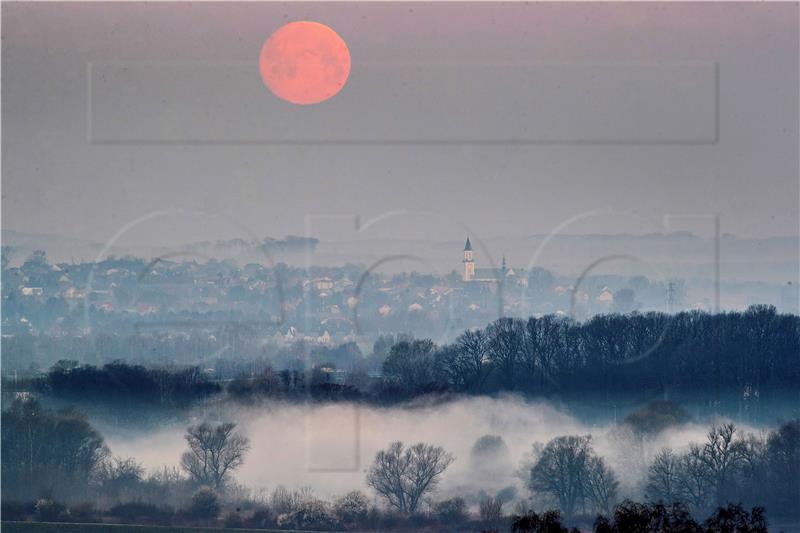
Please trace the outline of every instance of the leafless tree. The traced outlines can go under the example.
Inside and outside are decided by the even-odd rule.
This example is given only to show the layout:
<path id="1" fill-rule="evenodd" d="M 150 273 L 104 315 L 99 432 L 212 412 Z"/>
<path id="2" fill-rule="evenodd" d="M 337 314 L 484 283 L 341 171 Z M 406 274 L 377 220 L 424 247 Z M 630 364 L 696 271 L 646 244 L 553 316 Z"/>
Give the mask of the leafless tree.
<path id="1" fill-rule="evenodd" d="M 524 376 L 526 386 L 530 388 L 541 385 L 543 381 L 539 378 L 542 368 L 542 354 L 543 350 L 541 345 L 543 340 L 540 334 L 539 322 L 537 318 L 531 316 L 524 324 L 523 330 L 522 345 L 520 356 L 520 366 Z"/>
<path id="2" fill-rule="evenodd" d="M 525 329 L 524 323 L 519 319 L 505 317 L 497 320 L 487 328 L 487 332 L 495 366 L 503 376 L 506 389 L 514 390 L 516 383 L 515 379 L 524 349 Z"/>
<path id="3" fill-rule="evenodd" d="M 747 434 L 742 440 L 741 446 L 742 450 L 742 460 L 734 481 L 736 494 L 744 501 L 764 503 L 769 500 L 769 496 L 765 497 L 763 488 L 769 484 L 768 469 L 766 459 L 767 440 L 765 435 Z"/>
<path id="4" fill-rule="evenodd" d="M 367 483 L 387 501 L 389 505 L 404 514 L 411 514 L 417 511 L 424 495 L 434 490 L 442 474 L 453 461 L 453 456 L 442 448 L 420 442 L 406 449 L 401 442 L 394 442 L 388 448 L 377 453 L 373 464 L 367 473 Z"/>
<path id="5" fill-rule="evenodd" d="M 215 426 L 205 423 L 189 427 L 185 436 L 190 449 L 182 455 L 181 466 L 195 482 L 217 489 L 221 489 L 233 470 L 242 465 L 244 457 L 249 448 L 249 443 L 248 439 L 235 431 L 236 424 L 230 423 L 225 423 Z"/>
<path id="6" fill-rule="evenodd" d="M 133 490 L 143 480 L 144 468 L 133 458 L 114 457 L 103 462 L 97 469 L 95 476 L 107 494 L 117 497 L 125 490 Z"/>
<path id="7" fill-rule="evenodd" d="M 800 418 L 784 424 L 768 437 L 764 454 L 764 470 L 768 481 L 766 493 L 771 495 L 776 508 L 789 510 L 795 516 L 800 516 L 800 511 L 796 504 L 800 499 Z"/>
<path id="8" fill-rule="evenodd" d="M 303 502 L 315 498 L 315 496 L 312 488 L 308 486 L 304 486 L 294 490 L 290 490 L 282 485 L 278 485 L 272 492 L 269 499 L 271 510 L 278 514 L 288 514 L 293 512 L 298 509 Z"/>
<path id="9" fill-rule="evenodd" d="M 600 511 L 605 511 L 613 505 L 616 494 L 618 483 L 612 471 L 593 452 L 590 436 L 562 436 L 551 440 L 545 447 L 531 471 L 530 488 L 534 491 L 546 494 L 553 498 L 562 512 L 568 517 L 572 517 L 579 507 L 584 508 L 587 502 Z"/>
<path id="10" fill-rule="evenodd" d="M 457 384 L 464 390 L 475 392 L 481 392 L 485 382 L 492 369 L 489 354 L 488 338 L 483 330 L 467 330 L 455 340 L 456 355 L 453 361 L 452 369 Z"/>
<path id="11" fill-rule="evenodd" d="M 479 514 L 482 525 L 486 528 L 490 528 L 498 526 L 501 523 L 503 515 L 503 502 L 500 498 L 494 497 L 489 497 L 480 501 L 479 506 Z"/>
<path id="12" fill-rule="evenodd" d="M 529 388 L 537 385 L 541 389 L 557 386 L 557 373 L 563 369 L 558 367 L 566 363 L 568 351 L 567 339 L 570 322 L 564 319 L 548 315 L 540 318 L 530 317 L 525 324 L 524 348 L 522 358 L 522 363 L 525 369 Z"/>
<path id="13" fill-rule="evenodd" d="M 726 492 L 729 488 L 734 477 L 744 464 L 746 448 L 744 440 L 736 437 L 737 429 L 734 424 L 728 423 L 712 429 L 708 434 L 706 443 L 703 449 L 702 458 L 708 470 L 709 478 L 714 496 L 718 505 L 724 505 L 726 497 Z"/>
<path id="14" fill-rule="evenodd" d="M 661 501 L 667 504 L 682 500 L 682 493 L 680 479 L 680 460 L 670 448 L 663 448 L 655 457 L 653 462 L 648 468 L 646 492 L 648 497 L 652 500 L 657 501 Z"/>
<path id="15" fill-rule="evenodd" d="M 679 463 L 679 477 L 680 489 L 683 496 L 694 509 L 696 511 L 704 511 L 708 504 L 708 497 L 710 477 L 708 467 L 703 456 L 704 452 L 702 447 L 692 443 L 688 452 L 681 457 Z"/>
<path id="16" fill-rule="evenodd" d="M 422 391 L 435 382 L 434 369 L 435 369 L 434 360 L 435 346 L 433 342 L 429 340 L 401 341 L 392 347 L 383 365 L 384 376 L 385 380 L 412 393 Z"/>
<path id="17" fill-rule="evenodd" d="M 617 493 L 619 484 L 614 473 L 605 463 L 603 459 L 594 455 L 590 455 L 587 459 L 586 472 L 584 479 L 585 492 L 588 501 L 593 507 L 596 512 L 608 514 L 616 502 Z"/>

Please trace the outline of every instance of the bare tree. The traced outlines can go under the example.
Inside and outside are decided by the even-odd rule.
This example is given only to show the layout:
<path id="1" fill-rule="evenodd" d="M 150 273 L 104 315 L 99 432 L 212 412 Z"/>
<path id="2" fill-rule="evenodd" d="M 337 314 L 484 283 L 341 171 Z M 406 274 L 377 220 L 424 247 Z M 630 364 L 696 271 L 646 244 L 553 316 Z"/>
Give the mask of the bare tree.
<path id="1" fill-rule="evenodd" d="M 436 352 L 436 373 L 446 383 L 458 391 L 473 392 L 478 393 L 482 391 L 486 380 L 492 369 L 487 335 L 481 330 L 467 330 L 456 339 L 454 344 L 444 346 Z"/>
<path id="2" fill-rule="evenodd" d="M 433 491 L 442 474 L 453 461 L 453 456 L 442 448 L 420 442 L 406 449 L 401 442 L 394 442 L 388 448 L 377 453 L 373 464 L 367 473 L 367 484 L 376 490 L 392 507 L 404 514 L 411 514 L 417 511 L 423 496 L 427 493 Z"/>
<path id="3" fill-rule="evenodd" d="M 737 429 L 734 424 L 728 423 L 712 429 L 708 434 L 706 443 L 703 449 L 702 458 L 708 470 L 709 478 L 717 505 L 724 505 L 726 497 L 726 492 L 730 487 L 732 480 L 739 470 L 744 465 L 746 448 L 744 441 L 736 436 Z"/>
<path id="4" fill-rule="evenodd" d="M 553 497 L 559 508 L 568 517 L 572 516 L 577 508 L 583 502 L 583 482 L 582 478 L 589 449 L 589 436 L 562 436 L 552 440 L 545 446 L 539 459 L 531 470 L 530 488 L 534 491 L 545 493 Z"/>
<path id="5" fill-rule="evenodd" d="M 734 486 L 737 476 L 749 467 L 758 470 L 757 457 L 760 453 L 759 443 L 754 441 L 750 444 L 744 439 L 736 436 L 736 427 L 732 424 L 725 424 L 714 428 L 708 433 L 706 443 L 702 445 L 694 444 L 690 445 L 689 451 L 674 462 L 678 488 L 678 496 L 689 503 L 696 511 L 704 511 L 712 504 L 723 505 Z M 651 467 L 651 481 L 660 485 L 662 491 L 666 490 L 665 485 L 671 459 L 659 456 Z"/>
<path id="6" fill-rule="evenodd" d="M 766 493 L 773 498 L 774 508 L 785 509 L 789 515 L 800 516 L 800 510 L 796 504 L 800 499 L 800 418 L 784 424 L 768 437 L 764 455 L 765 473 L 768 481 Z"/>
<path id="7" fill-rule="evenodd" d="M 596 512 L 609 513 L 616 501 L 619 484 L 614 473 L 605 463 L 603 459 L 594 455 L 590 455 L 587 459 L 586 472 L 584 479 L 585 492 L 587 499 Z"/>
<path id="8" fill-rule="evenodd" d="M 590 436 L 562 436 L 551 440 L 544 448 L 538 460 L 531 470 L 530 485 L 531 490 L 546 494 L 553 498 L 561 511 L 568 517 L 572 517 L 579 507 L 584 508 L 587 502 L 600 511 L 606 511 L 614 504 L 618 483 L 613 473 L 593 451 Z"/>
<path id="9" fill-rule="evenodd" d="M 37 487 L 50 486 L 55 490 L 70 491 L 72 496 L 77 496 L 88 487 L 88 480 L 97 474 L 109 453 L 102 437 L 89 423 L 83 415 L 73 410 L 53 411 L 45 408 L 35 399 L 15 399 L 9 409 L 3 412 L 0 427 L 2 435 L 2 489 L 7 494 L 11 486 L 17 495 L 28 493 L 34 498 Z"/>
<path id="10" fill-rule="evenodd" d="M 300 505 L 305 501 L 310 500 L 315 498 L 313 490 L 310 486 L 304 486 L 294 490 L 290 490 L 280 484 L 273 491 L 270 496 L 269 501 L 271 509 L 278 515 L 291 513 L 300 508 Z"/>
<path id="11" fill-rule="evenodd" d="M 429 340 L 414 340 L 409 342 L 403 341 L 392 346 L 389 354 L 383 365 L 384 376 L 385 380 L 411 393 L 423 391 L 435 382 L 434 370 L 435 366 L 434 362 L 435 344 Z"/>
<path id="12" fill-rule="evenodd" d="M 709 480 L 709 471 L 705 460 L 703 456 L 703 449 L 695 444 L 691 444 L 688 452 L 680 457 L 679 470 L 680 489 L 683 496 L 696 511 L 704 510 L 708 504 Z"/>
<path id="13" fill-rule="evenodd" d="M 549 495 L 566 517 L 571 517 L 580 508 L 585 510 L 587 503 L 599 512 L 608 512 L 615 503 L 619 484 L 613 472 L 593 450 L 590 436 L 562 436 L 551 440 L 543 449 L 536 463 L 531 470 L 529 487 L 533 491 Z"/>
<path id="14" fill-rule="evenodd" d="M 143 480 L 144 468 L 133 458 L 114 457 L 109 460 L 104 461 L 97 469 L 95 476 L 106 493 L 114 497 L 118 497 L 120 493 L 126 490 L 133 490 Z"/>
<path id="15" fill-rule="evenodd" d="M 542 386 L 544 383 L 542 372 L 543 368 L 543 338 L 541 334 L 540 319 L 531 316 L 524 324 L 524 335 L 522 341 L 522 350 L 520 356 L 520 366 L 524 376 L 525 385 L 528 389 L 533 390 L 538 386 Z"/>
<path id="16" fill-rule="evenodd" d="M 492 369 L 489 354 L 489 345 L 487 337 L 483 330 L 467 330 L 455 340 L 459 351 L 458 366 L 466 389 L 475 392 L 481 392 L 485 382 Z"/>
<path id="17" fill-rule="evenodd" d="M 489 497 L 480 501 L 479 506 L 479 514 L 482 525 L 486 528 L 491 528 L 495 527 L 501 523 L 503 516 L 503 502 L 500 498 L 494 497 Z"/>
<path id="18" fill-rule="evenodd" d="M 648 468 L 646 492 L 649 498 L 654 501 L 661 501 L 668 504 L 682 500 L 682 493 L 680 479 L 680 459 L 668 448 L 663 448 L 655 457 L 653 462 Z"/>
<path id="19" fill-rule="evenodd" d="M 514 390 L 516 383 L 516 376 L 524 348 L 525 340 L 524 323 L 519 319 L 504 317 L 497 320 L 487 328 L 488 341 L 492 351 L 493 364 L 500 372 L 503 377 L 505 387 L 510 390 Z"/>
<path id="20" fill-rule="evenodd" d="M 236 426 L 234 423 L 225 423 L 215 426 L 205 423 L 189 427 L 185 436 L 190 449 L 182 455 L 181 466 L 195 482 L 217 489 L 221 489 L 233 470 L 242 465 L 244 456 L 249 449 L 249 442 L 247 438 L 234 431 Z"/>

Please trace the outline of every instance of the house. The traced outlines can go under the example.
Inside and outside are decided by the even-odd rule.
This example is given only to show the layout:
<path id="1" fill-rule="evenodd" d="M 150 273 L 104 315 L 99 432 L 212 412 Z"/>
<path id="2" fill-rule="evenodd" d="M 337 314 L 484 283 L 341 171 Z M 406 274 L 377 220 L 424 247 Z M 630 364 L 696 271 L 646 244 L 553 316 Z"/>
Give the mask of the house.
<path id="1" fill-rule="evenodd" d="M 596 303 L 603 305 L 611 305 L 614 300 L 614 296 L 611 290 L 606 285 L 601 291 L 596 298 Z"/>
<path id="2" fill-rule="evenodd" d="M 320 277 L 322 278 L 317 278 L 313 280 L 313 285 L 317 291 L 328 291 L 333 289 L 334 285 L 333 280 L 329 277 Z"/>
<path id="3" fill-rule="evenodd" d="M 39 287 L 21 287 L 20 291 L 23 296 L 32 296 L 34 297 L 39 296 L 43 296 L 43 288 Z"/>
<path id="4" fill-rule="evenodd" d="M 66 299 L 74 300 L 77 299 L 83 299 L 86 295 L 85 291 L 78 289 L 74 287 L 70 287 L 63 291 L 62 296 Z"/>

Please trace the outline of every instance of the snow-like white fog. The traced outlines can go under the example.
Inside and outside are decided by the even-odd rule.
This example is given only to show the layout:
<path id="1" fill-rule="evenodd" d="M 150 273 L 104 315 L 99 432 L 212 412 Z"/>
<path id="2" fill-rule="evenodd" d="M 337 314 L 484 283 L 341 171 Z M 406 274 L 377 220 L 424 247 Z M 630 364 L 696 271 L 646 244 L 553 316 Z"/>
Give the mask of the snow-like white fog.
<path id="1" fill-rule="evenodd" d="M 251 446 L 244 465 L 236 474 L 236 480 L 258 491 L 269 491 L 278 485 L 290 487 L 310 486 L 320 495 L 327 496 L 358 488 L 365 489 L 365 472 L 376 452 L 397 439 L 409 445 L 420 441 L 442 446 L 457 458 L 445 473 L 439 488 L 439 495 L 457 494 L 469 498 L 482 490 L 490 494 L 514 485 L 519 496 L 525 496 L 524 485 L 516 474 L 522 462 L 530 459 L 534 443 L 544 443 L 560 435 L 592 434 L 595 451 L 613 468 L 620 480 L 622 496 L 640 496 L 640 482 L 653 455 L 664 445 L 676 449 L 704 440 L 709 424 L 689 424 L 668 430 L 650 439 L 635 440 L 624 427 L 612 424 L 601 426 L 588 425 L 547 403 L 526 401 L 517 397 L 509 396 L 501 398 L 474 397 L 428 406 L 382 408 L 351 404 L 304 405 L 274 404 L 269 407 L 241 409 L 233 412 L 199 415 L 197 421 L 205 419 L 215 422 L 229 420 L 237 422 L 241 431 L 249 437 Z M 134 457 L 148 469 L 178 465 L 185 446 L 183 425 L 146 433 L 120 435 L 106 432 L 108 444 L 114 454 Z M 479 458 L 472 457 L 471 449 L 478 438 L 487 434 L 501 436 L 509 453 Z M 758 431 L 749 427 L 741 427 L 745 431 Z"/>

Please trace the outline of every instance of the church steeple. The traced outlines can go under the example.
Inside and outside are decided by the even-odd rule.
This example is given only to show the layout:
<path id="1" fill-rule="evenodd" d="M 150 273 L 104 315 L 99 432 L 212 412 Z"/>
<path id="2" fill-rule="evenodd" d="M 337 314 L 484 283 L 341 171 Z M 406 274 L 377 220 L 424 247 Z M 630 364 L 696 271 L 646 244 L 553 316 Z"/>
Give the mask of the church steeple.
<path id="1" fill-rule="evenodd" d="M 473 255 L 473 251 L 471 243 L 468 236 L 465 244 L 463 253 L 464 257 L 462 262 L 464 263 L 463 281 L 473 281 L 475 274 L 475 268 Z"/>

